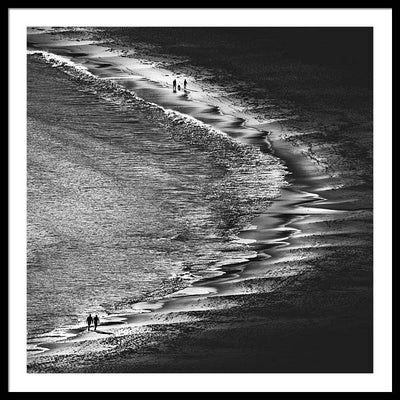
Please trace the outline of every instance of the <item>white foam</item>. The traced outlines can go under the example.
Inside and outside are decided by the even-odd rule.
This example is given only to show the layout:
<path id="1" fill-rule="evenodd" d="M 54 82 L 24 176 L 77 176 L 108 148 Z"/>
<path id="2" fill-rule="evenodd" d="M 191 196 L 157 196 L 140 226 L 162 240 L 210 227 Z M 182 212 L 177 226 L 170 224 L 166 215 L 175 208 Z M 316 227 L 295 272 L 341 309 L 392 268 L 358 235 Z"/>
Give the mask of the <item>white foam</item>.
<path id="1" fill-rule="evenodd" d="M 75 68 L 77 71 L 86 73 L 91 76 L 96 77 L 91 73 L 90 73 L 86 67 L 75 63 L 70 59 L 66 57 L 58 55 L 42 50 L 27 50 L 27 54 L 33 55 L 34 54 L 40 54 L 47 62 L 51 64 L 55 67 L 60 66 L 65 66 Z"/>
<path id="2" fill-rule="evenodd" d="M 114 89 L 121 93 L 127 94 L 138 101 L 161 111 L 173 122 L 182 123 L 205 130 L 209 133 L 235 146 L 235 147 L 248 148 L 248 145 L 235 140 L 224 132 L 213 127 L 191 116 L 175 110 L 164 108 L 156 103 L 145 100 L 132 91 L 127 89 L 115 82 L 117 77 L 109 78 L 99 77 L 93 74 L 84 66 L 76 63 L 67 57 L 58 55 L 42 50 L 27 50 L 27 54 L 34 55 L 39 55 L 48 63 L 55 67 L 65 67 L 68 69 L 72 69 L 72 71 L 78 73 L 79 76 L 83 75 L 88 77 L 92 80 L 94 79 L 107 85 L 108 84 Z M 64 72 L 68 73 L 68 70 Z M 73 74 L 68 74 L 73 76 Z"/>

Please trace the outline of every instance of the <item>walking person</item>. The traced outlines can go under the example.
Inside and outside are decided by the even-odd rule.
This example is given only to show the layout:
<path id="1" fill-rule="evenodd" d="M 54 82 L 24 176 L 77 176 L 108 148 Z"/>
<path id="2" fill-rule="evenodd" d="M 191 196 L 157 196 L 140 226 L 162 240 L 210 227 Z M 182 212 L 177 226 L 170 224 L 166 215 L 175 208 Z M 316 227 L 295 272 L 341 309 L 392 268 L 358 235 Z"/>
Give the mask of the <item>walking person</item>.
<path id="1" fill-rule="evenodd" d="M 174 79 L 173 82 L 173 91 L 176 92 L 176 79 Z"/>
<path id="2" fill-rule="evenodd" d="M 90 327 L 93 320 L 92 316 L 91 315 L 90 313 L 89 316 L 88 315 L 86 322 L 87 320 L 88 330 L 89 331 L 90 331 Z"/>
<path id="3" fill-rule="evenodd" d="M 97 326 L 99 322 L 99 317 L 96 315 L 98 314 L 96 314 L 93 320 L 94 326 L 94 330 L 96 331 Z"/>
<path id="4" fill-rule="evenodd" d="M 184 83 L 184 90 L 186 90 L 187 82 L 185 78 Z"/>

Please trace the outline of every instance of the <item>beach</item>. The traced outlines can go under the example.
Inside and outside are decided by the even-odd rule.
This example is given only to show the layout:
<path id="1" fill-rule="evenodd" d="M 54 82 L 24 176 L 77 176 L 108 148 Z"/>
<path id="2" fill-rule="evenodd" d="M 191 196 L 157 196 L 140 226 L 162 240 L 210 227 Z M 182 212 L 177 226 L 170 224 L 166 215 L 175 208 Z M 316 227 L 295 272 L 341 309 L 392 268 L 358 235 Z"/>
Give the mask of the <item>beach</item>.
<path id="1" fill-rule="evenodd" d="M 29 78 L 36 67 L 36 74 L 28 93 L 28 148 L 32 152 L 30 178 L 38 165 L 57 173 L 49 177 L 65 200 L 31 211 L 37 230 L 31 236 L 34 249 L 41 237 L 46 249 L 53 247 L 41 226 L 43 214 L 59 224 L 53 231 L 70 239 L 67 252 L 63 244 L 48 263 L 60 267 L 60 283 L 70 269 L 71 252 L 77 251 L 76 268 L 86 267 L 91 278 L 104 263 L 104 286 L 78 311 L 71 314 L 57 340 L 50 339 L 51 326 L 41 327 L 39 316 L 32 313 L 32 345 L 28 360 L 28 372 L 116 373 L 149 372 L 372 372 L 373 249 L 372 236 L 372 87 L 369 63 L 355 81 L 352 77 L 360 64 L 371 62 L 368 50 L 358 47 L 358 64 L 351 67 L 347 53 L 333 62 L 324 52 L 318 65 L 312 52 L 289 62 L 285 55 L 269 65 L 255 52 L 267 44 L 256 46 L 262 32 L 253 32 L 255 45 L 246 51 L 255 56 L 240 64 L 242 39 L 221 58 L 220 43 L 226 43 L 224 35 L 241 37 L 240 30 L 217 33 L 215 43 L 206 46 L 209 33 L 191 36 L 184 29 L 167 38 L 162 29 L 141 29 L 121 30 L 115 28 L 48 30 L 34 28 L 28 35 Z M 98 332 L 86 332 L 84 324 L 85 311 L 93 308 L 93 300 L 101 317 Z M 46 99 L 46 76 L 55 80 L 54 91 L 59 104 L 49 111 Z M 188 90 L 175 95 L 171 89 L 172 76 L 188 79 Z M 88 191 L 70 193 L 78 175 Z M 358 32 L 352 41 L 368 41 L 368 32 Z M 37 189 L 29 199 L 43 203 Z M 148 265 L 147 284 L 138 283 Z M 31 187 L 42 184 L 43 170 Z M 43 259 L 31 263 L 36 268 L 43 268 Z M 76 120 L 75 101 L 83 112 Z M 97 126 L 84 116 L 95 114 Z M 35 271 L 27 284 L 37 284 Z M 126 277 L 116 296 L 114 289 L 121 285 L 120 275 Z M 63 270 L 60 265 L 61 259 L 69 261 Z M 91 281 L 80 283 L 85 291 Z M 76 208 L 85 201 L 83 213 Z M 274 31 L 268 43 L 280 33 Z M 36 103 L 42 92 L 43 104 Z"/>

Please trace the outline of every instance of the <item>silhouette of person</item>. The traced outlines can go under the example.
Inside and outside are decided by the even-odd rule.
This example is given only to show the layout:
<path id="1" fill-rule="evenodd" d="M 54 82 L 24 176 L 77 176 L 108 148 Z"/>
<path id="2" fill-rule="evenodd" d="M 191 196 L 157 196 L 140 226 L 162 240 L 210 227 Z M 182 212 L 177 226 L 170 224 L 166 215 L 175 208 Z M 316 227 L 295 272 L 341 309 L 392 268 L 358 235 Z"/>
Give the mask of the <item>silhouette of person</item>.
<path id="1" fill-rule="evenodd" d="M 184 89 L 186 89 L 187 83 L 186 78 L 184 81 Z"/>
<path id="2" fill-rule="evenodd" d="M 89 316 L 88 315 L 86 322 L 87 320 L 88 327 L 88 331 L 90 331 L 90 327 L 93 320 L 92 316 L 91 315 L 90 313 Z"/>
<path id="3" fill-rule="evenodd" d="M 175 93 L 176 89 L 176 79 L 174 79 L 173 82 L 173 90 Z"/>
<path id="4" fill-rule="evenodd" d="M 99 317 L 97 315 L 97 313 L 93 319 L 94 327 L 95 332 L 97 327 L 97 326 L 99 322 Z"/>
<path id="5" fill-rule="evenodd" d="M 178 91 L 180 91 L 181 87 L 182 86 L 178 85 Z"/>

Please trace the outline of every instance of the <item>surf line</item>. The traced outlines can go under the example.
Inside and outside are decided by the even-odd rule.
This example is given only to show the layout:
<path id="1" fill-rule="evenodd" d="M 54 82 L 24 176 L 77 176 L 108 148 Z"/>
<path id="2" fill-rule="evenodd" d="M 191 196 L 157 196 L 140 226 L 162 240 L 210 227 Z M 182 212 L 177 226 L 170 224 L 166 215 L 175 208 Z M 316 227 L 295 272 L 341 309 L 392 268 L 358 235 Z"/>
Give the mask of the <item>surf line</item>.
<path id="1" fill-rule="evenodd" d="M 252 143 L 262 153 L 271 153 L 282 161 L 288 170 L 290 178 L 287 179 L 289 186 L 281 189 L 281 195 L 273 200 L 271 205 L 267 210 L 256 217 L 253 221 L 257 238 L 249 239 L 248 246 L 256 252 L 257 256 L 246 261 L 234 262 L 215 268 L 222 273 L 216 276 L 201 279 L 192 283 L 189 287 L 178 292 L 177 297 L 196 295 L 200 295 L 194 288 L 209 289 L 207 296 L 215 296 L 228 293 L 223 287 L 234 281 L 240 281 L 243 274 L 253 264 L 262 259 L 267 267 L 269 261 L 275 260 L 285 256 L 283 249 L 291 245 L 292 237 L 297 234 L 301 234 L 301 230 L 295 226 L 298 221 L 304 222 L 311 216 L 338 213 L 346 213 L 346 210 L 338 210 L 328 207 L 321 207 L 328 200 L 319 194 L 323 186 L 329 185 L 329 177 L 318 171 L 316 166 L 304 156 L 290 151 L 290 146 L 273 131 L 269 132 L 260 129 L 256 141 Z M 238 233 L 239 241 L 245 241 L 250 230 L 243 230 Z M 264 220 L 264 226 L 260 226 L 256 221 Z M 273 220 L 278 220 L 272 226 L 267 225 Z M 264 234 L 257 235 L 257 231 L 262 230 Z M 304 271 L 298 270 L 299 275 Z M 246 119 L 242 126 L 246 126 Z"/>
<path id="2" fill-rule="evenodd" d="M 291 225 L 300 218 L 303 219 L 310 215 L 299 211 L 300 206 L 307 204 L 319 203 L 325 199 L 311 191 L 305 191 L 304 185 L 297 185 L 297 180 L 295 171 L 289 170 L 292 174 L 292 179 L 289 188 L 281 191 L 282 195 L 272 201 L 272 204 L 266 212 L 257 218 L 265 216 L 268 221 L 277 216 L 278 224 L 269 228 L 264 226 L 264 231 L 268 236 L 267 246 L 263 247 L 263 234 L 259 240 L 255 239 L 248 245 L 256 250 L 257 254 L 268 257 L 278 257 L 275 250 L 289 245 L 292 236 L 298 232 L 299 230 Z M 221 272 L 220 276 L 212 278 L 207 278 L 198 281 L 189 286 L 186 290 L 180 291 L 170 296 L 164 301 L 160 298 L 159 303 L 163 306 L 166 302 L 170 303 L 175 298 L 182 299 L 182 295 L 187 297 L 196 296 L 212 296 L 217 295 L 223 291 L 222 286 L 227 283 L 240 279 L 243 273 L 251 262 L 255 261 L 252 259 L 243 262 L 224 265 L 218 268 Z M 279 140 L 273 141 L 268 140 L 265 135 L 261 135 L 259 143 L 254 143 L 255 148 L 259 144 L 266 146 L 264 147 L 260 146 L 260 150 L 269 148 L 287 165 L 285 158 L 277 149 Z M 203 126 L 204 122 L 197 119 L 191 115 L 178 112 L 178 114 L 185 115 L 190 119 L 192 123 L 197 122 Z M 143 310 L 148 308 L 148 304 L 142 303 Z M 246 236 L 247 231 L 243 231 L 238 234 Z M 204 290 L 208 285 L 211 290 Z M 214 128 L 211 121 L 209 125 Z M 218 127 L 216 131 L 222 131 Z M 229 133 L 221 132 L 230 136 Z M 62 58 L 60 64 L 64 61 Z M 173 103 L 170 108 L 173 109 Z M 155 310 L 149 310 L 151 313 Z M 80 71 L 86 73 L 88 71 Z M 203 290 L 199 290 L 201 286 Z"/>

